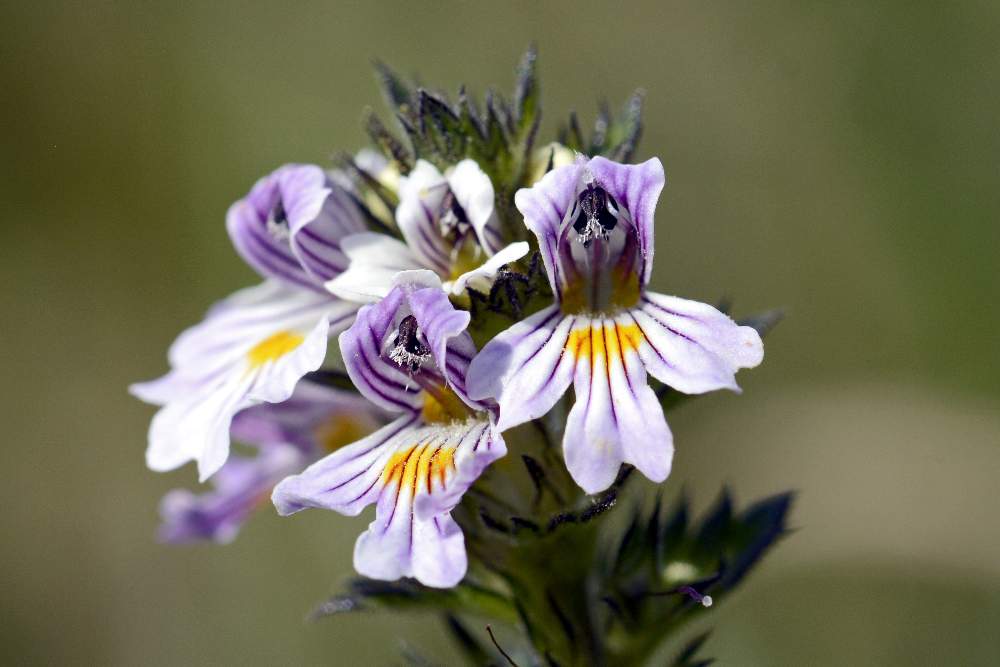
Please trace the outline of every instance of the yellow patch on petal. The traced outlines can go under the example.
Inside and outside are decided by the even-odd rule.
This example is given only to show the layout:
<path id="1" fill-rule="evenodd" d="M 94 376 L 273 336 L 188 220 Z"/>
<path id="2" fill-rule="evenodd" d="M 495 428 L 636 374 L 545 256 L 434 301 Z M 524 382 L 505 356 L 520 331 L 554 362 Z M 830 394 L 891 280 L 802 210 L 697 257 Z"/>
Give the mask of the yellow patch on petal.
<path id="1" fill-rule="evenodd" d="M 565 346 L 565 351 L 575 359 L 588 358 L 607 358 L 609 365 L 622 361 L 622 357 L 629 351 L 637 351 L 645 342 L 644 336 L 637 324 L 623 325 L 611 320 L 610 324 L 599 323 L 589 324 L 572 330 Z"/>
<path id="2" fill-rule="evenodd" d="M 344 446 L 355 442 L 370 434 L 373 430 L 371 426 L 352 416 L 340 414 L 332 417 L 317 427 L 314 432 L 316 440 L 325 451 L 332 452 Z"/>
<path id="3" fill-rule="evenodd" d="M 296 349 L 304 341 L 304 337 L 291 331 L 280 331 L 257 343 L 247 354 L 247 359 L 252 369 L 261 366 L 268 362 L 277 360 Z"/>
<path id="4" fill-rule="evenodd" d="M 398 483 L 398 489 L 408 489 L 415 494 L 420 482 L 426 480 L 427 490 L 432 492 L 436 481 L 439 487 L 444 487 L 449 469 L 454 468 L 454 448 L 444 447 L 434 448 L 427 444 L 415 445 L 392 456 L 384 469 L 382 478 L 383 484 Z"/>

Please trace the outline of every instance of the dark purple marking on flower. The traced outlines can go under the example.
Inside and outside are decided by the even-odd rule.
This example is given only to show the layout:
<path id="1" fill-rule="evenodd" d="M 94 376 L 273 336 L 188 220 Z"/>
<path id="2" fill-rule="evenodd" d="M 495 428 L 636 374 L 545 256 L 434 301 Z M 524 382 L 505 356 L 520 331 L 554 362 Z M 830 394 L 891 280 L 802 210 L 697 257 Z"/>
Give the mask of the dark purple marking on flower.
<path id="1" fill-rule="evenodd" d="M 438 219 L 439 228 L 443 236 L 448 237 L 453 234 L 458 238 L 464 238 L 465 234 L 471 229 L 471 223 L 465 210 L 458 201 L 453 192 L 448 188 L 443 198 Z"/>
<path id="2" fill-rule="evenodd" d="M 393 348 L 388 357 L 400 366 L 408 369 L 411 373 L 416 372 L 431 353 L 431 349 L 420 340 L 420 332 L 416 318 L 412 315 L 407 315 L 400 323 L 393 342 Z"/>
<path id="3" fill-rule="evenodd" d="M 588 247 L 596 239 L 607 241 L 618 223 L 617 210 L 617 203 L 600 185 L 590 184 L 578 196 L 579 212 L 573 224 L 573 228 L 584 247 Z"/>
<path id="4" fill-rule="evenodd" d="M 266 221 L 266 227 L 268 231 L 274 239 L 283 242 L 287 242 L 290 237 L 290 232 L 287 214 L 282 201 L 280 194 L 279 194 L 274 205 L 271 210 Z"/>

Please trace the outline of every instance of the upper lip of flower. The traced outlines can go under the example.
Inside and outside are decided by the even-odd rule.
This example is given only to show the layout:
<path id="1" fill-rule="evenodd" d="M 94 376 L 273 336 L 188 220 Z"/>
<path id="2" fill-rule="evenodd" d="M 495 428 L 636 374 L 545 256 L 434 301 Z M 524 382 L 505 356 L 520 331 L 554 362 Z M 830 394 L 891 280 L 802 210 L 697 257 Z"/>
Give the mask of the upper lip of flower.
<path id="1" fill-rule="evenodd" d="M 276 279 L 297 287 L 322 292 L 324 283 L 338 275 L 346 268 L 347 260 L 340 246 L 342 238 L 366 229 L 360 213 L 346 192 L 317 166 L 292 164 L 283 166 L 258 181 L 247 196 L 234 204 L 227 214 L 227 229 L 239 254 L 264 277 Z"/>
<path id="2" fill-rule="evenodd" d="M 516 261 L 528 253 L 530 247 L 523 241 L 504 246 L 494 209 L 494 190 L 489 178 L 472 159 L 461 161 L 443 174 L 428 162 L 420 160 L 409 174 L 400 178 L 399 203 L 396 209 L 396 221 L 402 240 L 375 232 L 358 233 L 345 238 L 340 242 L 348 260 L 348 269 L 328 282 L 326 288 L 340 297 L 364 302 L 382 298 L 391 290 L 394 277 L 405 271 L 425 270 L 433 273 L 438 286 L 457 296 L 463 295 L 469 286 L 486 292 L 502 265 Z"/>

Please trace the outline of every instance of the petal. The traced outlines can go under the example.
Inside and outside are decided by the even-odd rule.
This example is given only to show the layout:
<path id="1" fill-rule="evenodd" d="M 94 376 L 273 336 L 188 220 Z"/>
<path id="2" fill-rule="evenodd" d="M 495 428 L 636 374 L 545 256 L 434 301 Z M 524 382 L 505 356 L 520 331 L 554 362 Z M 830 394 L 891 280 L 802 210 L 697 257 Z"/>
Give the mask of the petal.
<path id="1" fill-rule="evenodd" d="M 403 507 L 386 524 L 377 518 L 357 540 L 354 553 L 354 567 L 360 574 L 374 579 L 393 580 L 410 575 L 426 586 L 448 589 L 458 584 L 467 572 L 467 557 L 463 535 L 457 523 L 447 514 L 420 520 Z"/>
<path id="2" fill-rule="evenodd" d="M 384 347 L 391 331 L 398 324 L 396 315 L 404 303 L 404 291 L 395 287 L 386 297 L 376 303 L 363 306 L 359 311 L 354 324 L 340 336 L 339 340 L 346 370 L 361 394 L 380 407 L 391 412 L 413 412 L 419 410 L 422 404 L 420 389 L 407 374 L 383 358 Z"/>
<path id="3" fill-rule="evenodd" d="M 628 313 L 643 343 L 637 346 L 647 371 L 660 381 L 686 393 L 701 393 L 718 389 L 739 390 L 734 375 L 738 369 L 754 367 L 763 360 L 763 345 L 759 335 L 753 328 L 738 325 L 727 316 L 711 306 L 697 302 L 648 292 L 638 307 Z"/>
<path id="4" fill-rule="evenodd" d="M 361 302 L 372 302 L 384 297 L 392 289 L 396 275 L 403 271 L 424 268 L 424 264 L 417 257 L 405 244 L 389 236 L 372 232 L 350 235 L 341 241 L 341 246 L 349 261 L 348 269 L 324 285 L 329 291 L 345 299 Z"/>
<path id="5" fill-rule="evenodd" d="M 617 200 L 620 206 L 629 212 L 638 234 L 640 253 L 643 261 L 642 278 L 642 285 L 648 284 L 651 273 L 654 247 L 653 238 L 654 214 L 658 199 L 665 183 L 664 170 L 658 157 L 637 165 L 620 164 L 602 157 L 595 157 L 588 163 L 587 167 L 598 183 Z"/>
<path id="6" fill-rule="evenodd" d="M 460 502 L 463 495 L 480 476 L 489 465 L 507 453 L 505 442 L 500 434 L 492 425 L 485 421 L 470 420 L 464 424 L 451 426 L 454 431 L 448 445 L 454 445 L 455 450 L 452 455 L 454 463 L 453 473 L 447 473 L 436 479 L 428 478 L 426 485 L 422 485 L 415 499 L 415 512 L 418 519 L 424 519 L 449 512 Z"/>
<path id="7" fill-rule="evenodd" d="M 589 494 L 605 490 L 614 480 L 623 461 L 632 464 L 651 480 L 661 482 L 669 475 L 673 452 L 672 438 L 658 401 L 646 382 L 646 375 L 631 338 L 614 320 L 597 318 L 574 327 L 566 350 L 578 359 L 574 381 L 576 400 L 568 416 L 563 445 L 567 468 L 575 481 Z"/>
<path id="8" fill-rule="evenodd" d="M 336 318 L 335 330 L 353 316 L 354 307 L 319 293 L 266 283 L 258 287 L 242 291 L 212 309 L 204 321 L 184 332 L 170 349 L 171 372 L 161 380 L 133 386 L 132 393 L 157 400 L 163 406 L 151 422 L 147 464 L 157 471 L 173 469 L 190 460 L 198 460 L 201 480 L 205 479 L 221 467 L 228 455 L 230 423 L 236 412 L 261 401 L 280 402 L 290 396 L 298 379 L 307 372 L 317 369 L 325 357 L 331 318 Z"/>
<path id="9" fill-rule="evenodd" d="M 388 580 L 411 575 L 429 586 L 451 586 L 461 579 L 465 571 L 464 541 L 460 531 L 447 514 L 488 464 L 506 452 L 503 440 L 494 434 L 488 421 L 472 420 L 443 425 L 420 425 L 416 416 L 404 416 L 366 439 L 334 453 L 295 476 L 285 480 L 276 487 L 272 498 L 280 514 L 287 515 L 308 507 L 322 507 L 354 516 L 373 501 L 377 503 L 375 520 L 358 540 L 355 551 L 355 567 L 361 574 Z"/>
<path id="10" fill-rule="evenodd" d="M 291 204 L 288 214 L 291 248 L 300 263 L 313 278 L 320 282 L 328 281 L 345 270 L 349 261 L 340 245 L 347 236 L 365 231 L 365 223 L 355 203 L 343 188 L 327 180 L 326 185 L 327 194 L 320 209 L 314 212 L 312 202 L 308 201 L 302 203 L 303 214 L 299 215 L 299 201 L 291 198 L 303 193 L 309 198 L 315 190 L 305 189 L 294 189 L 283 181 L 282 186 L 286 202 Z M 293 176 L 289 174 L 285 178 L 290 180 Z"/>
<path id="11" fill-rule="evenodd" d="M 294 392 L 288 400 L 275 404 L 264 403 L 247 408 L 234 417 L 230 431 L 232 438 L 243 442 L 262 446 L 291 444 L 304 452 L 315 453 L 332 451 L 339 446 L 349 444 L 374 431 L 384 423 L 385 415 L 367 400 L 357 394 L 303 380 L 296 385 Z"/>
<path id="12" fill-rule="evenodd" d="M 464 209 L 481 245 L 491 254 L 498 252 L 503 247 L 499 229 L 499 220 L 494 211 L 495 193 L 492 183 L 487 175 L 473 159 L 463 159 L 448 171 L 446 177 L 448 185 L 460 206 Z"/>
<path id="13" fill-rule="evenodd" d="M 291 248 L 287 234 L 283 235 L 279 230 L 269 229 L 268 221 L 279 202 L 286 207 L 286 216 L 294 216 L 301 226 L 318 215 L 329 192 L 323 172 L 319 167 L 308 165 L 285 165 L 257 182 L 245 198 L 234 203 L 228 211 L 226 222 L 228 232 L 237 251 L 243 259 L 265 278 L 271 278 L 306 289 L 316 290 L 319 286 L 302 265 Z"/>
<path id="14" fill-rule="evenodd" d="M 571 355 L 564 354 L 572 328 L 577 318 L 573 316 L 563 316 L 558 306 L 553 305 L 517 323 L 491 340 L 473 360 L 468 369 L 468 391 L 470 396 L 477 399 L 495 397 L 499 403 L 500 413 L 497 428 L 502 431 L 541 416 L 548 412 L 565 391 L 573 377 L 575 358 Z"/>
<path id="15" fill-rule="evenodd" d="M 475 419 L 447 424 L 425 424 L 415 415 L 405 415 L 367 437 L 332 453 L 300 473 L 281 482 L 275 489 L 272 499 L 280 515 L 289 515 L 307 508 L 323 508 L 354 516 L 389 490 L 395 495 L 401 485 L 415 501 L 411 507 L 421 519 L 449 511 L 458 503 L 464 493 L 488 465 L 506 453 L 504 441 L 492 428 L 488 421 Z"/>
<path id="16" fill-rule="evenodd" d="M 483 293 L 488 293 L 492 286 L 495 276 L 503 266 L 514 262 L 523 257 L 529 252 L 530 246 L 525 242 L 516 242 L 507 246 L 488 259 L 483 265 L 458 277 L 453 283 L 451 292 L 456 295 L 460 295 L 464 293 L 467 286 Z"/>
<path id="17" fill-rule="evenodd" d="M 279 514 L 286 516 L 310 507 L 327 509 L 351 516 L 356 515 L 377 499 L 385 486 L 384 470 L 398 449 L 409 447 L 420 438 L 418 415 L 408 414 L 400 417 L 367 437 L 336 451 L 310 466 L 300 474 L 289 477 L 276 486 L 272 495 L 272 500 Z"/>
<path id="18" fill-rule="evenodd" d="M 530 188 L 518 190 L 515 195 L 515 205 L 523 216 L 526 226 L 537 236 L 539 246 L 552 288 L 558 298 L 566 281 L 562 271 L 560 260 L 560 239 L 561 229 L 575 203 L 580 190 L 586 162 L 578 161 L 573 164 L 557 168 L 549 172 L 537 183 Z"/>
<path id="19" fill-rule="evenodd" d="M 408 293 L 407 298 L 411 312 L 416 319 L 420 329 L 428 343 L 437 366 L 441 369 L 446 369 L 448 360 L 447 352 L 450 341 L 464 332 L 470 323 L 470 312 L 456 309 L 451 303 L 446 293 L 440 289 L 422 288 Z"/>
<path id="20" fill-rule="evenodd" d="M 448 183 L 436 167 L 424 160 L 419 160 L 407 176 L 400 178 L 399 196 L 400 202 L 396 210 L 396 222 L 407 244 L 413 251 L 425 267 L 430 267 L 442 275 L 449 275 L 451 260 L 451 246 L 442 236 L 438 224 L 437 217 L 448 189 Z"/>
<path id="21" fill-rule="evenodd" d="M 252 383 L 248 391 L 248 398 L 253 402 L 263 401 L 273 403 L 277 403 L 287 400 L 292 394 L 297 383 L 306 373 L 316 370 L 321 366 L 326 354 L 330 327 L 328 319 L 325 315 L 316 321 L 312 329 L 303 337 L 299 334 L 294 334 L 301 339 L 290 351 L 279 350 L 266 353 L 267 359 L 261 363 L 253 358 L 254 350 L 250 352 L 250 365 L 256 372 Z M 254 348 L 259 349 L 259 345 Z"/>
<path id="22" fill-rule="evenodd" d="M 215 489 L 197 494 L 185 489 L 176 489 L 165 495 L 159 506 L 162 522 L 159 531 L 161 541 L 178 544 L 207 540 L 223 543 L 231 542 L 248 517 L 269 495 L 274 485 L 286 476 L 299 471 L 308 461 L 302 451 L 293 446 L 285 445 L 262 450 L 255 458 L 235 457 L 227 461 L 214 478 Z"/>

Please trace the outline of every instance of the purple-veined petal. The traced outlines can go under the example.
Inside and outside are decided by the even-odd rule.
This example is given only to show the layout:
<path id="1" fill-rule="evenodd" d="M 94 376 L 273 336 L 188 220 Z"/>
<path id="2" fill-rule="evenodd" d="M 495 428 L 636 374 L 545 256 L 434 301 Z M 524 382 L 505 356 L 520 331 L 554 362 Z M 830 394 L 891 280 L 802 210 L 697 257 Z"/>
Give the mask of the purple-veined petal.
<path id="1" fill-rule="evenodd" d="M 654 245 L 653 240 L 654 214 L 658 199 L 665 183 L 664 170 L 658 157 L 636 165 L 622 164 L 600 157 L 595 157 L 586 166 L 599 185 L 616 199 L 619 205 L 628 211 L 635 225 L 639 240 L 639 248 L 643 266 L 641 274 L 643 287 L 647 284 L 651 275 Z"/>
<path id="2" fill-rule="evenodd" d="M 308 507 L 331 509 L 349 515 L 357 515 L 367 504 L 377 503 L 375 520 L 358 540 L 354 567 L 363 575 L 384 579 L 412 576 L 430 586 L 449 586 L 461 579 L 465 570 L 464 543 L 460 532 L 454 533 L 448 513 L 487 465 L 506 452 L 503 441 L 492 429 L 488 421 L 473 419 L 442 424 L 423 424 L 416 414 L 398 419 L 366 439 L 333 453 L 299 474 L 283 481 L 275 488 L 272 498 L 280 514 L 287 515 Z"/>
<path id="3" fill-rule="evenodd" d="M 595 318 L 575 324 L 567 346 L 567 353 L 577 359 L 574 381 L 576 400 L 568 416 L 563 444 L 567 468 L 575 481 L 588 493 L 601 492 L 613 482 L 623 462 L 630 463 L 651 480 L 661 482 L 669 475 L 673 452 L 672 437 L 655 394 L 647 385 L 646 374 L 634 344 L 634 333 L 619 326 L 611 318 Z"/>
<path id="4" fill-rule="evenodd" d="M 499 227 L 499 220 L 494 211 L 495 201 L 495 191 L 489 178 L 474 160 L 464 159 L 447 171 L 446 180 L 455 198 L 466 214 L 482 247 L 491 255 L 500 251 L 503 247 Z"/>
<path id="5" fill-rule="evenodd" d="M 340 243 L 350 235 L 365 231 L 365 222 L 352 199 L 342 187 L 327 180 L 328 194 L 318 212 L 314 214 L 310 208 L 306 215 L 297 215 L 291 210 L 287 211 L 291 248 L 300 263 L 313 278 L 320 283 L 331 280 L 346 269 L 348 261 Z M 283 191 L 291 189 L 286 186 Z"/>
<path id="6" fill-rule="evenodd" d="M 440 275 L 448 275 L 450 271 L 452 249 L 439 230 L 437 217 L 448 191 L 448 184 L 445 178 L 435 166 L 423 160 L 419 160 L 408 175 L 400 178 L 399 193 L 399 204 L 396 210 L 396 222 L 408 246 L 416 255 L 424 266 L 432 268 Z"/>
<path id="7" fill-rule="evenodd" d="M 286 165 L 258 180 L 246 197 L 233 204 L 227 213 L 226 226 L 234 246 L 243 259 L 265 278 L 272 278 L 301 288 L 315 290 L 320 287 L 317 282 L 306 270 L 294 253 L 290 244 L 290 225 L 294 218 L 300 226 L 318 216 L 330 191 L 323 170 L 313 165 Z"/>
<path id="8" fill-rule="evenodd" d="M 422 402 L 420 386 L 414 383 L 410 377 L 383 357 L 388 340 L 398 323 L 397 314 L 404 302 L 404 291 L 399 288 L 395 288 L 379 302 L 364 306 L 359 310 L 354 324 L 340 336 L 339 341 L 346 369 L 360 393 L 377 405 L 391 412 L 413 412 L 420 409 Z"/>
<path id="9" fill-rule="evenodd" d="M 465 292 L 467 286 L 483 293 L 489 293 L 496 275 L 503 266 L 519 260 L 529 252 L 530 247 L 526 241 L 513 243 L 501 249 L 480 266 L 459 276 L 451 285 L 451 294 L 460 295 Z"/>
<path id="10" fill-rule="evenodd" d="M 385 421 L 385 415 L 364 398 L 352 393 L 302 380 L 288 400 L 275 404 L 262 403 L 242 410 L 233 419 L 230 431 L 232 439 L 255 445 L 254 456 L 232 455 L 211 479 L 212 489 L 199 493 L 183 489 L 172 490 L 162 500 L 160 538 L 170 544 L 210 540 L 224 544 L 232 540 L 251 513 L 270 498 L 274 486 L 286 477 L 300 472 L 323 455 L 359 440 L 378 429 Z"/>
<path id="11" fill-rule="evenodd" d="M 488 420 L 471 418 L 465 421 L 426 424 L 418 415 L 404 415 L 367 437 L 328 455 L 299 474 L 288 478 L 275 488 L 272 499 L 280 515 L 289 515 L 307 508 L 322 508 L 353 516 L 385 492 L 397 477 L 416 500 L 414 506 L 420 519 L 446 512 L 455 506 L 463 494 L 488 465 L 506 453 L 504 441 L 492 428 Z"/>
<path id="12" fill-rule="evenodd" d="M 542 256 L 552 288 L 558 300 L 566 284 L 566 277 L 562 266 L 560 248 L 561 231 L 576 202 L 581 186 L 586 163 L 579 160 L 573 164 L 553 169 L 532 187 L 519 190 L 515 193 L 515 205 L 524 217 L 525 225 L 536 235 Z"/>
<path id="13" fill-rule="evenodd" d="M 628 312 L 632 323 L 640 332 L 643 344 L 636 346 L 648 372 L 661 381 L 685 393 L 702 393 L 718 389 L 739 390 L 735 378 L 737 369 L 754 367 L 763 360 L 763 345 L 759 334 L 751 327 L 738 325 L 712 306 L 694 301 L 647 292 L 638 307 Z"/>
<path id="14" fill-rule="evenodd" d="M 319 508 L 333 510 L 349 516 L 357 515 L 378 497 L 386 483 L 382 478 L 392 456 L 401 448 L 413 446 L 421 437 L 419 416 L 411 413 L 400 417 L 368 436 L 321 459 L 299 474 L 289 477 L 276 486 L 272 495 L 272 500 L 279 514 L 286 516 L 308 508 Z"/>
<path id="15" fill-rule="evenodd" d="M 578 318 L 561 314 L 558 305 L 552 305 L 517 323 L 488 342 L 470 364 L 467 381 L 469 395 L 476 399 L 497 398 L 500 412 L 497 428 L 502 431 L 546 414 L 565 392 L 573 377 L 576 360 L 565 352 L 571 330 Z"/>
<path id="16" fill-rule="evenodd" d="M 393 580 L 406 576 L 413 577 L 426 586 L 442 588 L 451 588 L 461 581 L 467 571 L 467 557 L 462 530 L 448 513 L 425 519 L 418 519 L 406 506 L 408 502 L 404 497 L 387 519 L 376 519 L 358 539 L 354 552 L 354 567 L 360 574 L 374 579 Z"/>
<path id="17" fill-rule="evenodd" d="M 174 489 L 166 494 L 159 505 L 162 521 L 158 536 L 162 541 L 176 544 L 203 541 L 227 543 L 233 540 L 250 514 L 267 500 L 274 485 L 286 476 L 300 471 L 311 460 L 302 450 L 292 445 L 274 445 L 262 448 L 255 457 L 231 457 L 213 478 L 214 488 L 198 494 L 185 489 Z"/>
<path id="18" fill-rule="evenodd" d="M 341 241 L 341 246 L 349 261 L 347 270 L 325 284 L 326 289 L 344 299 L 361 302 L 372 302 L 385 297 L 394 285 L 394 280 L 400 272 L 426 268 L 417 257 L 405 244 L 389 236 L 372 232 L 364 232 L 347 237 Z"/>
<path id="19" fill-rule="evenodd" d="M 457 423 L 446 426 L 452 432 L 445 446 L 455 448 L 452 456 L 454 464 L 452 471 L 440 477 L 436 483 L 427 483 L 415 497 L 414 509 L 418 519 L 423 519 L 449 512 L 459 503 L 463 495 L 489 465 L 506 454 L 506 445 L 500 433 L 486 420 L 469 419 L 464 423 Z"/>
<path id="20" fill-rule="evenodd" d="M 166 377 L 149 384 L 132 385 L 131 392 L 137 396 L 154 399 L 163 406 L 154 417 L 150 428 L 147 464 L 156 471 L 173 469 L 190 460 L 198 461 L 200 478 L 204 481 L 224 463 L 228 455 L 230 421 L 239 410 L 263 401 L 281 402 L 290 396 L 298 379 L 307 372 L 317 369 L 324 360 L 329 332 L 340 328 L 354 316 L 354 306 L 332 299 L 325 294 L 300 290 L 274 283 L 266 283 L 260 286 L 243 290 L 212 309 L 204 321 L 182 333 L 170 350 L 171 369 Z"/>

